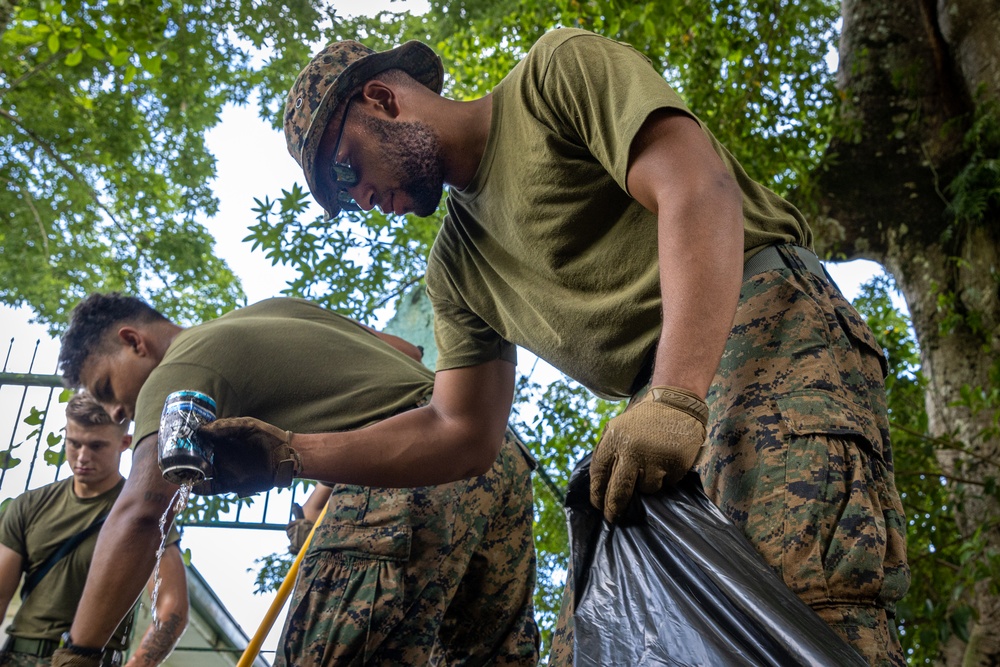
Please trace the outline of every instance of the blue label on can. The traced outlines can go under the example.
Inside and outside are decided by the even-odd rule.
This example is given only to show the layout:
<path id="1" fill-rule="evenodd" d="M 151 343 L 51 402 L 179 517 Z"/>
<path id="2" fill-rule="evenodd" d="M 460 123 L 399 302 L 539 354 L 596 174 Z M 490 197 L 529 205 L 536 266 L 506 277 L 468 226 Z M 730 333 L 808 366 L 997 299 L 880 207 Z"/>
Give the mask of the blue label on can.
<path id="1" fill-rule="evenodd" d="M 158 439 L 158 459 L 164 478 L 173 483 L 195 483 L 212 475 L 213 452 L 199 441 L 196 431 L 204 424 L 215 420 L 216 403 L 212 398 L 198 391 L 182 390 L 170 394 L 165 401 L 161 417 Z"/>

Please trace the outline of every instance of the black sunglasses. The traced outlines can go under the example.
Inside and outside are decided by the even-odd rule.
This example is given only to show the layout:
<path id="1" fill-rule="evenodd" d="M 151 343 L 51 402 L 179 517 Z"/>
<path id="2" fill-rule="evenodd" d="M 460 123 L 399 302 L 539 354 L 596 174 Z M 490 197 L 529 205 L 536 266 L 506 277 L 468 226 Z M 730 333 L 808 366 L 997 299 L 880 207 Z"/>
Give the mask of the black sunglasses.
<path id="1" fill-rule="evenodd" d="M 344 211 L 361 211 L 360 207 L 346 189 L 357 184 L 358 180 L 356 173 L 350 165 L 338 162 L 337 158 L 348 115 L 353 99 L 352 97 L 347 103 L 342 120 L 329 169 L 329 174 L 337 189 L 337 204 Z"/>

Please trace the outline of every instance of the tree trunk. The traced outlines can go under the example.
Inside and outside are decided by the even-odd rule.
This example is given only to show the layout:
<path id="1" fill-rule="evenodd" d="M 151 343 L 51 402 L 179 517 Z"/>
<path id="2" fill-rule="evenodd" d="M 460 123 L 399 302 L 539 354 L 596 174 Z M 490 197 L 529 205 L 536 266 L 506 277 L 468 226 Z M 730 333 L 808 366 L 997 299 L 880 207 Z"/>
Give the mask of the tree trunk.
<path id="1" fill-rule="evenodd" d="M 1000 509 L 978 484 L 997 475 L 996 460 L 1000 453 L 997 437 L 981 438 L 979 434 L 990 425 L 992 409 L 977 413 L 960 405 L 963 387 L 990 388 L 989 373 L 1000 361 L 1000 215 L 994 206 L 979 223 L 962 223 L 948 207 L 950 193 L 946 187 L 969 161 L 970 152 L 963 141 L 977 107 L 1000 99 L 1000 0 L 844 0 L 838 83 L 842 101 L 841 122 L 829 147 L 825 168 L 817 177 L 820 216 L 816 223 L 819 249 L 838 257 L 871 259 L 885 265 L 907 301 L 928 381 L 927 408 L 932 436 L 951 437 L 964 444 L 966 451 L 943 450 L 939 458 L 947 475 L 972 482 L 956 520 L 963 536 L 971 536 L 980 526 L 993 525 L 988 539 L 1000 549 L 995 520 Z M 941 659 L 947 665 L 1000 665 L 1000 598 L 990 594 L 984 581 L 973 604 L 978 614 L 968 645 L 952 637 Z M 964 492 L 962 484 L 955 484 L 956 494 Z"/>

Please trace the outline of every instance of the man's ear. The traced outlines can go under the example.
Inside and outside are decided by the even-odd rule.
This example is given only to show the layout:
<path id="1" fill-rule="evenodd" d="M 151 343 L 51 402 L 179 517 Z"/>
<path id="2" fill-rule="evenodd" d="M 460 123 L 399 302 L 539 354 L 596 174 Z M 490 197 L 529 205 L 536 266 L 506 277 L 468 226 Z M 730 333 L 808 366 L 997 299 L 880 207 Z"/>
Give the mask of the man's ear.
<path id="1" fill-rule="evenodd" d="M 133 435 L 129 434 L 123 435 L 121 440 L 119 452 L 123 452 L 127 450 L 131 446 L 133 439 Z"/>
<path id="2" fill-rule="evenodd" d="M 365 106 L 369 107 L 379 114 L 393 119 L 400 115 L 400 103 L 399 98 L 394 88 L 385 82 L 377 80 L 370 80 L 363 85 L 361 92 Z"/>
<path id="3" fill-rule="evenodd" d="M 125 345 L 133 349 L 139 356 L 144 356 L 148 354 L 148 346 L 145 337 L 142 332 L 134 327 L 128 326 L 123 326 L 118 329 L 117 334 L 120 341 Z"/>

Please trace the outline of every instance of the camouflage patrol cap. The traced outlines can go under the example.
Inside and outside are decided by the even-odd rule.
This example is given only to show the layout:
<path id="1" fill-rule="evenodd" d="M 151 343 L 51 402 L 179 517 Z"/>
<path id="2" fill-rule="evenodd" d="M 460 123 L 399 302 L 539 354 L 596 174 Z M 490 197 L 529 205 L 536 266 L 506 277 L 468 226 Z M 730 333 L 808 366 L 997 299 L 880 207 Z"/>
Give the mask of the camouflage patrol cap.
<path id="1" fill-rule="evenodd" d="M 288 150 L 304 172 L 310 191 L 331 217 L 338 214 L 340 209 L 335 192 L 329 193 L 319 188 L 315 160 L 318 147 L 324 132 L 339 133 L 344 107 L 360 86 L 381 72 L 398 67 L 437 94 L 442 91 L 443 67 L 440 58 L 426 45 L 418 41 L 410 41 L 391 50 L 377 52 L 353 40 L 331 43 L 317 54 L 300 73 L 289 93 L 284 118 L 284 129 Z"/>

